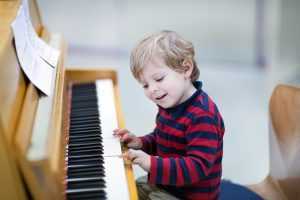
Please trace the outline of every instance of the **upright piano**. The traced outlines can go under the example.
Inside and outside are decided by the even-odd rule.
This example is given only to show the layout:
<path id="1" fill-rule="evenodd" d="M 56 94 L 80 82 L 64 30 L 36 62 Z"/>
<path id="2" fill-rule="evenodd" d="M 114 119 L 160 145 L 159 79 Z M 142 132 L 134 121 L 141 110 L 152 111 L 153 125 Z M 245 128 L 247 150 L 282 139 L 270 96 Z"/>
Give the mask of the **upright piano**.
<path id="1" fill-rule="evenodd" d="M 50 33 L 43 25 L 40 15 L 37 2 L 33 0 L 29 0 L 30 17 L 35 30 L 39 36 L 51 46 L 59 50 L 60 55 L 54 78 L 50 96 L 44 96 L 39 92 L 23 73 L 18 60 L 14 43 L 14 38 L 10 25 L 14 19 L 22 2 L 18 0 L 0 1 L 0 199 L 80 199 L 137 199 L 137 195 L 132 166 L 123 160 L 120 156 L 125 149 L 112 134 L 112 129 L 124 127 L 124 119 L 121 112 L 117 74 L 114 70 L 101 68 L 87 70 L 64 68 L 64 61 L 67 45 L 59 35 Z"/>

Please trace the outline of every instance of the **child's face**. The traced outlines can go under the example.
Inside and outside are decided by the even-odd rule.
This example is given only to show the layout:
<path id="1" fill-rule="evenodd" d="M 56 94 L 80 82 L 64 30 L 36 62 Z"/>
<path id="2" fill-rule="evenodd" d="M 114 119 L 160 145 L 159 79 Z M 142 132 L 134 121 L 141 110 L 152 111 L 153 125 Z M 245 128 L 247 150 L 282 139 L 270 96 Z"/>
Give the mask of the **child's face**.
<path id="1" fill-rule="evenodd" d="M 184 72 L 179 72 L 175 71 L 166 65 L 164 61 L 157 57 L 150 60 L 143 69 L 141 76 L 141 83 L 144 89 L 146 96 L 155 103 L 164 108 L 170 108 L 175 106 L 183 102 L 189 98 L 196 90 L 192 84 L 189 77 L 190 77 L 192 69 L 190 69 Z"/>

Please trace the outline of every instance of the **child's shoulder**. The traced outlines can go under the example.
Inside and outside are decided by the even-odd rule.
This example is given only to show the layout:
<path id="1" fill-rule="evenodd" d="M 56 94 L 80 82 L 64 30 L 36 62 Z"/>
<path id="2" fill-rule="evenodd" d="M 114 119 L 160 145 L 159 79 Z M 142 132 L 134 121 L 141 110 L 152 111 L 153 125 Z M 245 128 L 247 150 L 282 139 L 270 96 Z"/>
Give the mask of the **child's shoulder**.
<path id="1" fill-rule="evenodd" d="M 213 117 L 214 116 L 218 114 L 218 109 L 215 103 L 212 99 L 206 92 L 202 90 L 192 103 L 188 110 L 189 112 L 193 113 L 193 116 L 197 118 L 198 117 L 200 117 L 204 115 Z"/>

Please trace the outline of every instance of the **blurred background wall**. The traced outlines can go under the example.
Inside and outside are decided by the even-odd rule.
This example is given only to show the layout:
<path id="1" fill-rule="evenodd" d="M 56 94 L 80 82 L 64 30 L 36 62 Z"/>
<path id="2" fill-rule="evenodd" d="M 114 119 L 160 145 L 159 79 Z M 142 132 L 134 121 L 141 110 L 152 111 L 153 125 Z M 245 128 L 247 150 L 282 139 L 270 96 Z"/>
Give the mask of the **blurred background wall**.
<path id="1" fill-rule="evenodd" d="M 263 179 L 268 172 L 269 167 L 268 158 L 269 149 L 268 138 L 268 101 L 272 90 L 277 83 L 287 83 L 300 86 L 300 26 L 298 25 L 300 4 L 299 0 L 225 0 L 221 1 L 199 0 L 189 0 L 185 1 L 175 0 L 154 1 L 138 0 L 113 0 L 109 1 L 99 0 L 54 0 L 50 1 L 38 0 L 44 24 L 53 32 L 62 33 L 69 45 L 66 62 L 68 67 L 98 68 L 111 67 L 118 71 L 122 105 L 127 128 L 137 135 L 142 135 L 151 131 L 154 127 L 154 120 L 157 109 L 144 95 L 142 89 L 132 76 L 129 69 L 129 56 L 131 50 L 137 42 L 147 35 L 160 30 L 167 29 L 176 31 L 194 44 L 196 51 L 196 58 L 200 68 L 201 74 L 200 80 L 204 81 L 204 88 L 212 97 L 218 105 L 225 121 L 226 131 L 224 141 L 223 177 L 243 184 L 256 183 Z M 140 177 L 144 172 L 135 166 L 135 175 Z"/>

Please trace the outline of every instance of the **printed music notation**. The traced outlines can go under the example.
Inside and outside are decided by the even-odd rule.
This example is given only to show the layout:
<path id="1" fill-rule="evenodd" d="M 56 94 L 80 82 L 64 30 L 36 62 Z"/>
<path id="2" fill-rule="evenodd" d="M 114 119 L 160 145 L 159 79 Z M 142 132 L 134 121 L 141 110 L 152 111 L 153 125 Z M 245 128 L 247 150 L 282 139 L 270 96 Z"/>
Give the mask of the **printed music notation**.
<path id="1" fill-rule="evenodd" d="M 52 87 L 55 70 L 56 66 L 58 62 L 59 55 L 59 51 L 51 47 L 39 37 L 35 31 L 31 22 L 29 12 L 29 8 L 27 0 L 23 0 L 16 17 L 11 25 L 13 32 L 14 36 L 14 40 L 18 58 L 22 69 L 31 82 L 40 90 L 45 94 L 49 96 Z"/>

